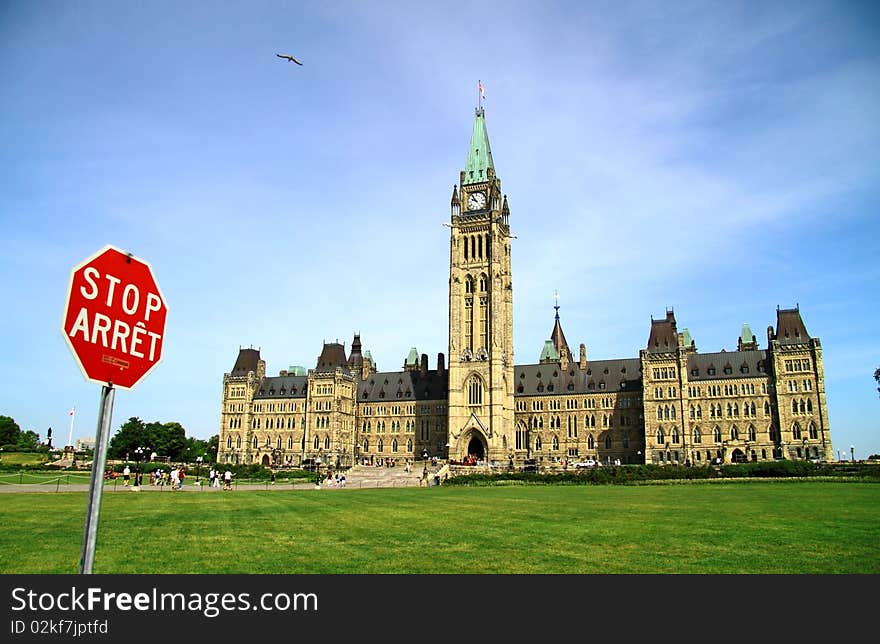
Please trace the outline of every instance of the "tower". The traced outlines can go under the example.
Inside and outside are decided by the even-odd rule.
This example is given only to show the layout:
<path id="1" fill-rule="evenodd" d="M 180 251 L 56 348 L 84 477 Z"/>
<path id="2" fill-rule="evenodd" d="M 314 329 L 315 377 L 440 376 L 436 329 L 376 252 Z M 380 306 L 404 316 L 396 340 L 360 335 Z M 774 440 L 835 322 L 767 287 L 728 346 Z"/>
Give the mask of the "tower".
<path id="1" fill-rule="evenodd" d="M 451 202 L 449 300 L 449 362 L 448 437 L 450 459 L 461 460 L 469 455 L 481 460 L 505 461 L 512 453 L 514 430 L 511 246 L 507 197 L 501 193 L 501 180 L 496 176 L 486 128 L 484 109 L 477 108 L 465 169 L 460 174 L 459 186 L 454 186 Z"/>

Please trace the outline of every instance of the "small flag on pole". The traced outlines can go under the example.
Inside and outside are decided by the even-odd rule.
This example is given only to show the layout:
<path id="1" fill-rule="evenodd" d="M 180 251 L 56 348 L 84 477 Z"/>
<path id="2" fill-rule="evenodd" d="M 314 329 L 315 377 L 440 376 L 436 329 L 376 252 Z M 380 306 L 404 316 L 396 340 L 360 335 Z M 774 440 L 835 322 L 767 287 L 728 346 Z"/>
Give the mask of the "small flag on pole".
<path id="1" fill-rule="evenodd" d="M 479 92 L 481 99 L 484 100 L 486 99 L 483 87 L 481 81 L 482 80 L 478 80 L 478 84 Z"/>
<path id="2" fill-rule="evenodd" d="M 73 406 L 69 413 L 70 416 L 73 416 L 75 412 L 75 406 Z"/>

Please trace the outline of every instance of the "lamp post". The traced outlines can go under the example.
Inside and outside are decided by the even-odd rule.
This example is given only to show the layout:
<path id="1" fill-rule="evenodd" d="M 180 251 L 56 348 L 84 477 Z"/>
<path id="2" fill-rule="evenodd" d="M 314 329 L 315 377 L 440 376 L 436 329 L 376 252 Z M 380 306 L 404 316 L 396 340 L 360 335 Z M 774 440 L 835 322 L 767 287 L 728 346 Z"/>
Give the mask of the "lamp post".
<path id="1" fill-rule="evenodd" d="M 851 452 L 851 462 L 855 462 L 854 459 L 854 447 L 852 444 L 850 448 Z"/>
<path id="2" fill-rule="evenodd" d="M 134 482 L 133 487 L 139 487 L 141 480 L 139 464 L 145 452 L 147 451 L 146 448 L 140 446 L 134 449 L 134 455 L 136 463 Z"/>
<path id="3" fill-rule="evenodd" d="M 203 458 L 201 455 L 196 457 L 197 469 L 197 484 L 200 480 L 200 466 L 203 460 Z"/>

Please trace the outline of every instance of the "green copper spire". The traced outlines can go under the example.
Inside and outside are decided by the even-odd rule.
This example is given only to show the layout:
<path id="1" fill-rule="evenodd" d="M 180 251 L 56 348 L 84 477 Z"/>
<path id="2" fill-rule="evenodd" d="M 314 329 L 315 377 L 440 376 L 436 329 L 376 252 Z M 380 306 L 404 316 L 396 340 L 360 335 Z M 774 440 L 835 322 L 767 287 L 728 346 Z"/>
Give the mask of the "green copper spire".
<path id="1" fill-rule="evenodd" d="M 484 108 L 477 108 L 476 114 L 464 175 L 464 184 L 477 183 L 488 179 L 488 169 L 492 169 L 494 174 L 494 166 L 485 123 Z"/>

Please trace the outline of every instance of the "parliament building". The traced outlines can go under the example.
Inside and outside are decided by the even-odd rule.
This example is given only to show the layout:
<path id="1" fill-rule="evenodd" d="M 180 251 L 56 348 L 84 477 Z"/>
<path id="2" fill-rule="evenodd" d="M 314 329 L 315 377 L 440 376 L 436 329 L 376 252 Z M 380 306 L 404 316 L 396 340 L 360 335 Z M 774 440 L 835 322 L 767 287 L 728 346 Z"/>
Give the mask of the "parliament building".
<path id="1" fill-rule="evenodd" d="M 776 324 L 767 328 L 765 349 L 746 324 L 736 339 L 736 350 L 700 354 L 687 328 L 679 330 L 673 310 L 651 322 L 646 344 L 636 357 L 589 361 L 584 343 L 574 355 L 563 333 L 557 305 L 554 324 L 536 363 L 518 364 L 514 361 L 510 210 L 494 167 L 483 108 L 477 110 L 467 158 L 451 197 L 449 284 L 449 346 L 430 369 L 428 356 L 411 348 L 400 370 L 380 371 L 356 334 L 348 352 L 342 343 L 325 343 L 313 368 L 293 367 L 270 376 L 258 349 L 240 349 L 232 370 L 224 375 L 217 462 L 294 467 L 317 461 L 341 467 L 375 459 L 432 457 L 517 467 L 544 467 L 591 458 L 602 463 L 706 464 L 787 459 L 833 460 L 820 341 L 808 333 L 798 308 L 776 310 Z"/>

